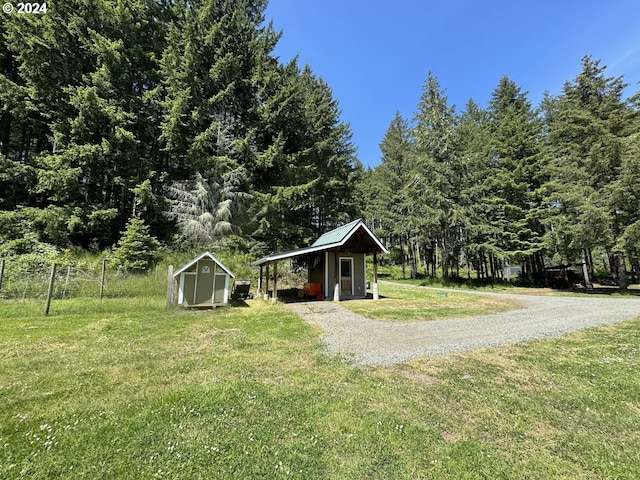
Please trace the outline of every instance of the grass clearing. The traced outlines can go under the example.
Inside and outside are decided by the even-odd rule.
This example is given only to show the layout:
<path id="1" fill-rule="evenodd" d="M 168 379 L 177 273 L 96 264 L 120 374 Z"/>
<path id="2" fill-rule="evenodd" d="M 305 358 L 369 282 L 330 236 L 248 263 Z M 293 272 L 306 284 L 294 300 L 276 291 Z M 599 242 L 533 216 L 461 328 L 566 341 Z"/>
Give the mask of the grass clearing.
<path id="1" fill-rule="evenodd" d="M 353 300 L 341 304 L 354 312 L 374 320 L 397 322 L 420 322 L 494 313 L 521 308 L 521 304 L 516 301 L 507 299 L 453 291 L 444 292 L 432 289 L 420 288 L 410 284 L 403 286 L 383 281 L 380 285 L 381 300 L 374 302 L 370 300 Z"/>
<path id="2" fill-rule="evenodd" d="M 248 307 L 192 312 L 165 310 L 163 297 L 93 300 L 79 298 L 54 302 L 53 316 L 42 317 L 41 302 L 0 301 L 0 479 L 98 478 L 102 479 L 287 478 L 311 479 L 394 478 L 505 478 L 634 479 L 640 477 L 640 412 L 637 401 L 640 384 L 640 320 L 594 329 L 557 339 L 441 357 L 419 359 L 393 367 L 357 369 L 323 354 L 317 331 L 281 305 L 249 300 Z"/>

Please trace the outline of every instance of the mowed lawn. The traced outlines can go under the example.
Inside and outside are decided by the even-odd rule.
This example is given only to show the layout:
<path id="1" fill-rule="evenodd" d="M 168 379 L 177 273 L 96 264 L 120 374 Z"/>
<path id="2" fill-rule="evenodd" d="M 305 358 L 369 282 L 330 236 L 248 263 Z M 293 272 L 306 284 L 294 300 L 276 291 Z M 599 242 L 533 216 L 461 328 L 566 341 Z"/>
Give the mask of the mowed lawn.
<path id="1" fill-rule="evenodd" d="M 522 307 L 517 301 L 494 296 L 473 294 L 451 290 L 448 291 L 417 287 L 413 285 L 403 285 L 385 282 L 381 287 L 381 297 L 379 301 L 373 302 L 369 300 L 350 300 L 342 304 L 350 310 L 374 320 L 397 322 L 420 322 L 495 313 Z"/>
<path id="2" fill-rule="evenodd" d="M 469 353 L 422 359 L 394 367 L 357 369 L 324 354 L 318 332 L 281 305 L 252 301 L 241 307 L 197 312 L 164 309 L 162 297 L 94 300 L 82 298 L 53 302 L 51 317 L 42 317 L 42 302 L 0 302 L 0 479 L 150 479 L 287 478 L 310 479 L 444 479 L 505 478 L 640 479 L 640 320 L 632 321 L 556 339 Z"/>

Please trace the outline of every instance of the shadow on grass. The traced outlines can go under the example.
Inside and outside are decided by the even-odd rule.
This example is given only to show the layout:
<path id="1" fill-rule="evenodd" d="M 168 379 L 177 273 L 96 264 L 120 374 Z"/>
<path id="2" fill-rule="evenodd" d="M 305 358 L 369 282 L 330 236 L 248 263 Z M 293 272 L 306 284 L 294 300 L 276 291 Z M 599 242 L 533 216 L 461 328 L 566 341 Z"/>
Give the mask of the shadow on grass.
<path id="1" fill-rule="evenodd" d="M 244 299 L 238 299 L 236 300 L 232 300 L 231 305 L 232 307 L 237 308 L 249 308 L 249 306 Z"/>

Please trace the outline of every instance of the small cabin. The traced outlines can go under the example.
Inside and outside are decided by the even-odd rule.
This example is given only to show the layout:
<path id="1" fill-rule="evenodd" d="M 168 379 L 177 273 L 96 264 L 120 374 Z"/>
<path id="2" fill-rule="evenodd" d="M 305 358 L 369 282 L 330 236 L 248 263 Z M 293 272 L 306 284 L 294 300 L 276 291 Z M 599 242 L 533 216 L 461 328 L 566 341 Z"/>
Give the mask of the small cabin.
<path id="1" fill-rule="evenodd" d="M 268 290 L 269 268 L 273 267 L 273 289 L 272 298 L 277 298 L 277 265 L 280 260 L 300 258 L 308 265 L 308 278 L 303 290 L 304 295 L 319 299 L 329 299 L 333 300 L 367 298 L 367 290 L 366 255 L 373 255 L 373 299 L 378 300 L 377 255 L 389 253 L 382 243 L 366 225 L 362 219 L 358 219 L 328 232 L 319 237 L 311 246 L 285 252 L 269 255 L 252 263 L 260 267 L 258 289 L 262 292 L 263 265 L 267 267 L 267 292 Z"/>
<path id="2" fill-rule="evenodd" d="M 209 252 L 205 252 L 176 271 L 172 276 L 178 285 L 178 295 L 177 304 L 186 307 L 212 307 L 229 303 L 230 279 L 235 278 L 234 274 Z"/>

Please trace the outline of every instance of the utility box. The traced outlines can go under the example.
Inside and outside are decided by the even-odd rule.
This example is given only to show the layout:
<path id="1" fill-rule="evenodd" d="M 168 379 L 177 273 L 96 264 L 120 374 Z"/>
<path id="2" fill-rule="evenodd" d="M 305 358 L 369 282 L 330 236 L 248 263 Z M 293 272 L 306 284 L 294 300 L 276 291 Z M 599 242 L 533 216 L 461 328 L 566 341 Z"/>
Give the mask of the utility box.
<path id="1" fill-rule="evenodd" d="M 177 304 L 184 307 L 201 308 L 213 307 L 228 303 L 230 279 L 235 278 L 234 274 L 209 252 L 205 252 L 175 272 L 173 276 L 178 284 L 178 299 Z"/>

